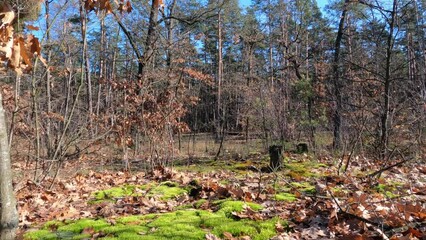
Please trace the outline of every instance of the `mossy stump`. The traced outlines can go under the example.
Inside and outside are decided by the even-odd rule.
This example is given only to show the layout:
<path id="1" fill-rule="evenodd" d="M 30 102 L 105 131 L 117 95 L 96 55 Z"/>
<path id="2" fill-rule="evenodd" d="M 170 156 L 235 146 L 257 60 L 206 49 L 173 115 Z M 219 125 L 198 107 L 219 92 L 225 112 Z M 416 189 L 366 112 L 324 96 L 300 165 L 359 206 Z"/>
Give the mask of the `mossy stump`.
<path id="1" fill-rule="evenodd" d="M 280 145 L 273 145 L 269 147 L 270 164 L 269 168 L 273 171 L 280 169 L 282 166 L 282 151 L 283 147 Z"/>

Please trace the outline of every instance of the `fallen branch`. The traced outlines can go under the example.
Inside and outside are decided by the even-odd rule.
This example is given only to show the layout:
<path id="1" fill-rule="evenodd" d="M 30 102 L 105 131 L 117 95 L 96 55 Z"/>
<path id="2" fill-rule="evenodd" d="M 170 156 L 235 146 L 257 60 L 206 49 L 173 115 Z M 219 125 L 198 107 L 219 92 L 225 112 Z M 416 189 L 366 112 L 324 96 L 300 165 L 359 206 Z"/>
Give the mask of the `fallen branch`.
<path id="1" fill-rule="evenodd" d="M 399 166 L 414 159 L 415 158 L 411 158 L 409 159 L 405 159 L 392 165 L 386 167 L 375 172 L 368 175 L 369 178 L 370 176 L 370 178 L 380 174 L 395 167 Z"/>

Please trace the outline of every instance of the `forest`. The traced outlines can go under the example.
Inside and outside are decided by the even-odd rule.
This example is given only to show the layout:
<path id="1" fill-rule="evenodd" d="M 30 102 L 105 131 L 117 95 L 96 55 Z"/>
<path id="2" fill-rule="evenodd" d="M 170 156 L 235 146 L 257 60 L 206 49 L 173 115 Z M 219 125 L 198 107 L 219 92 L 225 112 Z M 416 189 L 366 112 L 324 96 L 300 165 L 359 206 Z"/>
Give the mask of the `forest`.
<path id="1" fill-rule="evenodd" d="M 223 240 L 350 239 L 426 239 L 426 0 L 329 0 L 324 8 L 314 0 L 251 0 L 243 4 L 236 0 L 1 0 L 0 8 L 0 239 L 190 239 Z"/>

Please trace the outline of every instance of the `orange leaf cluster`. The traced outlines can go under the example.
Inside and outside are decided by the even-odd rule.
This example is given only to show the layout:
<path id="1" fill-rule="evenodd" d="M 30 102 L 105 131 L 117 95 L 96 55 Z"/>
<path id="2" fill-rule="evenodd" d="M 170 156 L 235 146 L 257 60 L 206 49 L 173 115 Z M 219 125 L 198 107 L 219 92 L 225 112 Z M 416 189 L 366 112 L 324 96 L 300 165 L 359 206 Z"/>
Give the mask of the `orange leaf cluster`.
<path id="1" fill-rule="evenodd" d="M 120 12 L 121 13 L 125 12 L 130 13 L 133 9 L 131 5 L 130 1 L 126 1 L 126 3 L 124 3 L 124 0 L 121 0 L 121 3 L 120 1 L 118 9 Z"/>
<path id="2" fill-rule="evenodd" d="M 94 11 L 97 13 L 100 11 L 104 11 L 107 13 L 113 13 L 112 8 L 109 0 L 86 0 L 84 8 L 85 6 L 86 11 L 91 12 L 89 11 Z"/>
<path id="3" fill-rule="evenodd" d="M 205 83 L 210 86 L 211 86 L 214 84 L 214 80 L 211 75 L 205 74 L 195 69 L 191 68 L 186 68 L 182 71 L 192 78 L 199 80 Z"/>
<path id="4" fill-rule="evenodd" d="M 157 8 L 164 8 L 164 4 L 163 0 L 154 0 L 154 7 Z"/>
<path id="5" fill-rule="evenodd" d="M 113 12 L 112 6 L 109 0 L 86 0 L 85 3 L 84 7 L 87 12 L 94 11 L 96 12 L 96 14 L 101 11 L 105 12 L 108 14 Z M 131 4 L 130 1 L 128 1 L 124 2 L 124 0 L 120 0 L 119 4 L 116 0 L 116 2 L 118 5 L 118 9 L 121 13 L 125 12 L 130 13 L 133 9 Z"/>

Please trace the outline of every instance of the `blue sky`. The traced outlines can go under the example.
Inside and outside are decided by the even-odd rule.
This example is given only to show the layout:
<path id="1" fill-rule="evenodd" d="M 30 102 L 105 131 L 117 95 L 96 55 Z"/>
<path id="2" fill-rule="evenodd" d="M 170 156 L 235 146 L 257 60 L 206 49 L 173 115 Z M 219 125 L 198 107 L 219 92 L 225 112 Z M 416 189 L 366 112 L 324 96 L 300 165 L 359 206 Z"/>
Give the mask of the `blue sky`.
<path id="1" fill-rule="evenodd" d="M 325 0 L 317 0 L 317 2 L 320 8 L 323 9 L 324 9 L 324 7 L 327 3 L 329 1 Z M 240 3 L 242 7 L 248 6 L 251 2 L 251 0 L 239 0 Z"/>

